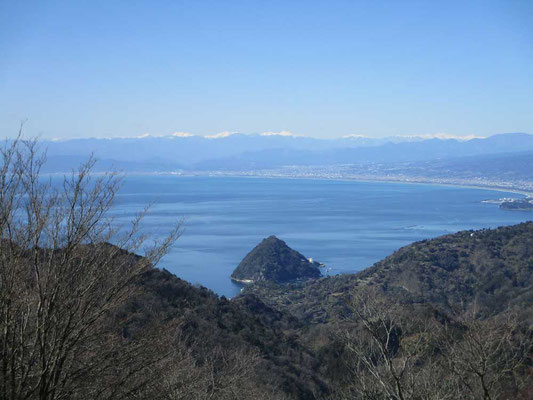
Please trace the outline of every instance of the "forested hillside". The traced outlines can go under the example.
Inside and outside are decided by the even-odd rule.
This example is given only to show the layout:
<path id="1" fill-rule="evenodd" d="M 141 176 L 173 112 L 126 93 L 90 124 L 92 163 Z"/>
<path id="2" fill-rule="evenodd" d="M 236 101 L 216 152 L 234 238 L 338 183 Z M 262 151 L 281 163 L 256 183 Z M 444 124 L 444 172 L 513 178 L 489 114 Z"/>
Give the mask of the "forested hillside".
<path id="1" fill-rule="evenodd" d="M 144 324 L 150 324 L 156 310 L 164 320 L 180 320 L 179 329 L 186 345 L 200 361 L 209 358 L 213 351 L 222 348 L 230 354 L 253 354 L 258 358 L 244 378 L 276 398 L 388 398 L 388 391 L 363 392 L 361 387 L 382 384 L 389 385 L 398 378 L 402 389 L 410 393 L 403 398 L 445 397 L 453 393 L 454 398 L 484 398 L 482 384 L 478 382 L 476 372 L 461 370 L 469 362 L 491 362 L 485 373 L 495 394 L 489 398 L 528 398 L 531 388 L 528 368 L 532 342 L 530 328 L 532 299 L 531 295 L 533 222 L 492 230 L 466 231 L 406 246 L 362 273 L 284 284 L 265 282 L 247 286 L 244 294 L 232 300 L 220 299 L 206 289 L 196 288 L 164 271 L 152 270 L 138 283 L 145 293 L 135 301 L 137 313 L 145 318 Z M 484 345 L 473 353 L 457 353 L 479 341 Z M 388 363 L 407 362 L 401 370 L 382 369 Z M 490 360 L 475 358 L 494 350 Z M 383 344 L 385 353 L 372 353 Z M 223 376 L 228 372 L 222 368 L 218 373 Z M 439 386 L 432 380 L 441 379 Z"/>
<path id="2" fill-rule="evenodd" d="M 326 277 L 318 280 L 284 286 L 268 284 L 250 286 L 244 291 L 257 293 L 266 301 L 284 308 L 307 321 L 327 322 L 347 313 L 348 299 L 359 289 L 370 287 L 377 288 L 385 295 L 406 303 L 427 303 L 446 312 L 470 309 L 475 304 L 477 311 L 493 315 L 513 307 L 528 313 L 533 301 L 531 286 L 533 282 L 533 221 L 510 227 L 502 227 L 494 230 L 464 231 L 430 240 L 413 243 L 400 249 L 388 257 L 360 273 Z"/>

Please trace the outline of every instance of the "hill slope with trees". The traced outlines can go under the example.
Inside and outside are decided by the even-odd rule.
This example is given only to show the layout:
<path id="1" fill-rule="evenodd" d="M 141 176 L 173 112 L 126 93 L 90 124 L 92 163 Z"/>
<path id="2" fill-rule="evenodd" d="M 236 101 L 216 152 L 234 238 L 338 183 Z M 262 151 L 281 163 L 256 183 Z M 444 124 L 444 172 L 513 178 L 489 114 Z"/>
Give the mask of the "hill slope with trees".
<path id="1" fill-rule="evenodd" d="M 254 292 L 268 303 L 282 307 L 306 321 L 327 322 L 346 313 L 349 299 L 358 288 L 377 287 L 384 295 L 393 297 L 405 303 L 427 303 L 446 312 L 459 309 L 464 310 L 475 305 L 479 309 L 492 315 L 515 306 L 525 311 L 533 305 L 532 287 L 533 283 L 533 222 L 527 222 L 518 225 L 478 231 L 466 231 L 414 243 L 398 250 L 373 266 L 358 273 L 326 277 L 314 281 L 287 285 L 259 284 L 245 288 L 245 293 Z"/>

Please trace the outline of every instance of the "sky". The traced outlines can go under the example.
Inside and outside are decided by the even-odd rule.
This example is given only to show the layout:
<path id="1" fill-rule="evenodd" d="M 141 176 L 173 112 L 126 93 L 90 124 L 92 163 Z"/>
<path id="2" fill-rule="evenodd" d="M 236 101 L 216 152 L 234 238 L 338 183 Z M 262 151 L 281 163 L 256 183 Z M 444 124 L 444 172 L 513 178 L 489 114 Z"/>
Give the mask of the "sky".
<path id="1" fill-rule="evenodd" d="M 223 132 L 284 132 L 326 138 L 355 134 L 376 137 L 398 135 L 437 134 L 486 136 L 506 132 L 533 132 L 533 0 L 436 1 L 275 1 L 179 1 L 117 1 L 18 1 L 0 0 L 0 136 L 15 136 L 21 120 L 26 120 L 25 134 L 45 138 L 108 137 L 170 134 L 176 131 L 208 136 Z"/>

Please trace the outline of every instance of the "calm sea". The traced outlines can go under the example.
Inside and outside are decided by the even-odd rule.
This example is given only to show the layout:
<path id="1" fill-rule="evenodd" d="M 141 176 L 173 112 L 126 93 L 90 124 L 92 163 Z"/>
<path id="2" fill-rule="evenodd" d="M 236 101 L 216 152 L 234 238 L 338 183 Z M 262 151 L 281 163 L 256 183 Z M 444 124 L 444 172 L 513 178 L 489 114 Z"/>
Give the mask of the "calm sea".
<path id="1" fill-rule="evenodd" d="M 159 266 L 192 283 L 198 283 L 228 297 L 236 295 L 241 288 L 229 279 L 230 274 L 246 254 L 265 237 L 274 234 L 305 255 L 327 265 L 329 274 L 349 273 L 358 271 L 385 257 L 400 247 L 415 241 L 467 229 L 491 228 L 514 224 L 532 219 L 532 212 L 500 210 L 497 204 L 482 203 L 482 200 L 511 196 L 512 194 L 487 190 L 433 185 L 314 180 L 156 176 L 128 176 L 120 192 L 113 212 L 119 221 L 128 221 L 148 203 L 155 203 L 144 223 L 144 231 L 156 238 L 169 231 L 176 219 L 186 218 L 185 232 Z"/>

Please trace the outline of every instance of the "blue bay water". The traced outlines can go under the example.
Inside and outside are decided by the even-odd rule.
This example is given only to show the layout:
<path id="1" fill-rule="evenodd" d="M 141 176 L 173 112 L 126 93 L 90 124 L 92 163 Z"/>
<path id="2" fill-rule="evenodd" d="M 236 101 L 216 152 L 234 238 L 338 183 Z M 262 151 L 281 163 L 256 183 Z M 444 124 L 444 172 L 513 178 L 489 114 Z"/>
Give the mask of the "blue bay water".
<path id="1" fill-rule="evenodd" d="M 168 255 L 164 257 L 159 266 L 192 283 L 201 284 L 228 298 L 238 294 L 240 287 L 229 279 L 233 270 L 247 253 L 265 237 L 274 234 L 305 255 L 326 264 L 332 274 L 356 272 L 387 256 L 400 247 L 412 242 L 466 229 L 493 228 L 517 223 L 532 219 L 532 213 L 521 211 L 507 211 L 499 209 L 497 204 L 482 203 L 482 200 L 518 195 L 488 190 L 435 185 L 318 180 L 163 176 L 127 176 L 112 212 L 119 222 L 127 222 L 148 203 L 154 203 L 144 222 L 144 231 L 154 237 L 160 237 L 170 230 L 179 218 L 186 218 L 185 232 Z"/>

